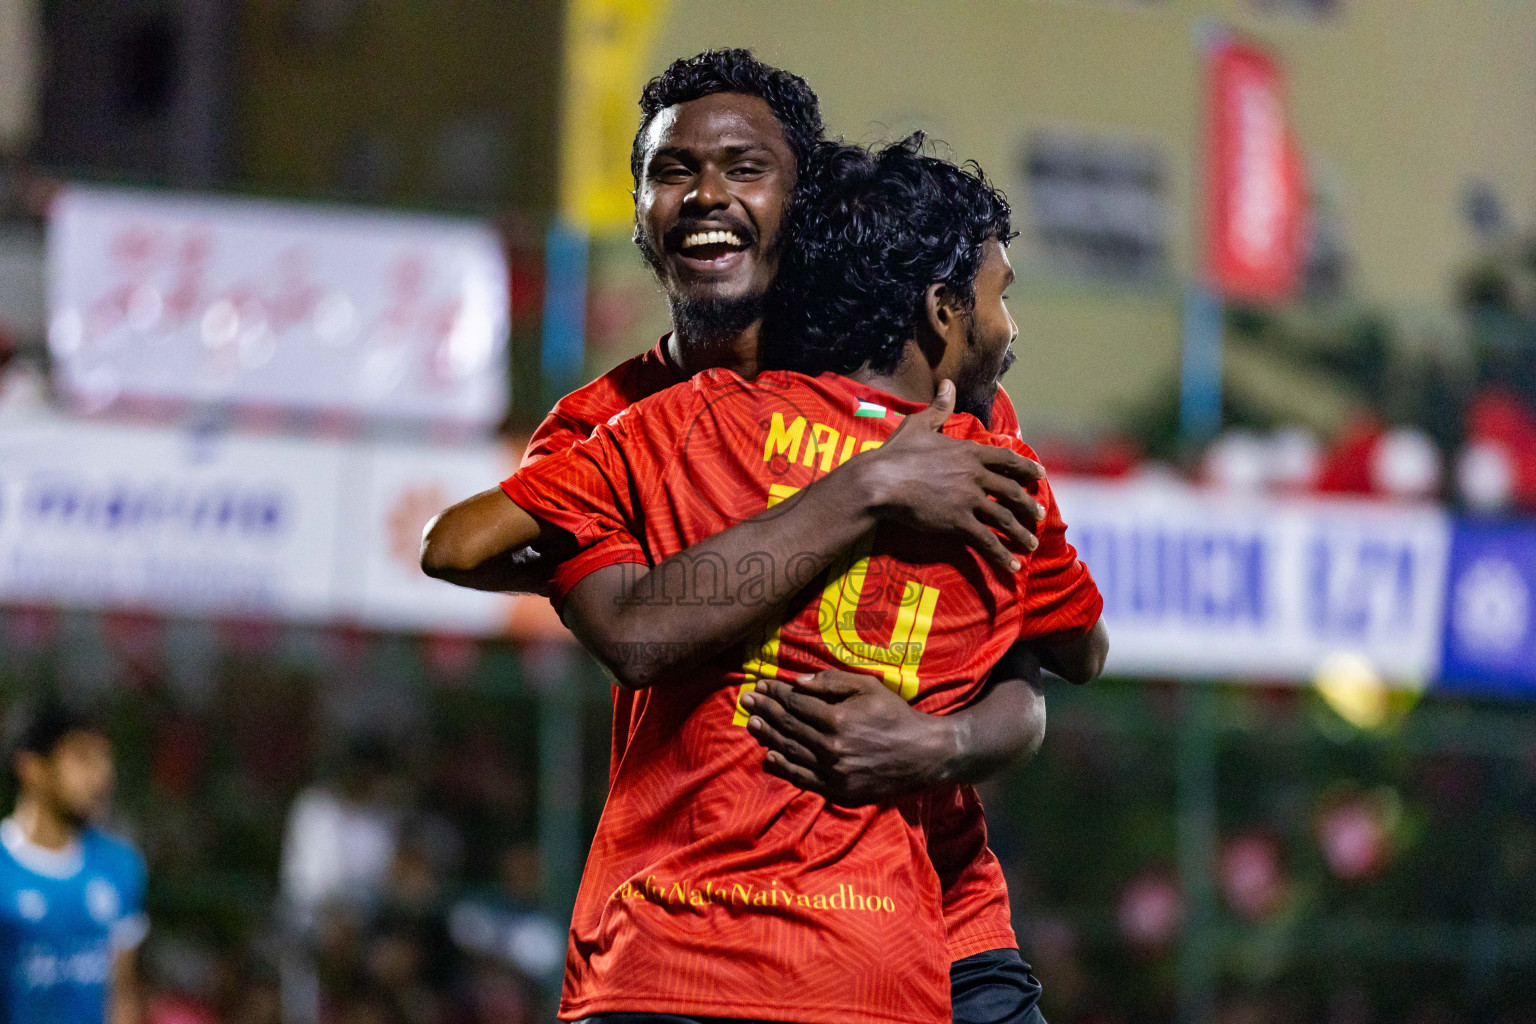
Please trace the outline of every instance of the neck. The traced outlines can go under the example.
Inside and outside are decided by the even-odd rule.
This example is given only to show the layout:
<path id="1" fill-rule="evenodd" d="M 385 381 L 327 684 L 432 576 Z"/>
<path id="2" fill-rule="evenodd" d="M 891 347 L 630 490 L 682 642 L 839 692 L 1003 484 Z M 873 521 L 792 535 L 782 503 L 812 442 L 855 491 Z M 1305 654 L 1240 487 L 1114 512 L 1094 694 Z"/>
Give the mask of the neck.
<path id="1" fill-rule="evenodd" d="M 703 337 L 696 334 L 687 334 L 675 328 L 668 342 L 668 353 L 687 378 L 710 368 L 728 369 L 746 378 L 754 378 L 758 370 L 757 353 L 761 320 L 754 322 L 738 333 L 722 337 Z"/>
<path id="2" fill-rule="evenodd" d="M 922 355 L 917 343 L 909 342 L 901 360 L 893 371 L 883 374 L 874 372 L 865 367 L 848 374 L 850 378 L 909 401 L 923 403 L 931 402 L 936 395 L 938 382 L 933 369 Z"/>
<path id="3" fill-rule="evenodd" d="M 74 825 L 62 816 L 51 810 L 38 798 L 23 795 L 18 801 L 13 817 L 28 842 L 35 846 L 57 852 L 65 849 L 78 838 L 78 832 Z"/>

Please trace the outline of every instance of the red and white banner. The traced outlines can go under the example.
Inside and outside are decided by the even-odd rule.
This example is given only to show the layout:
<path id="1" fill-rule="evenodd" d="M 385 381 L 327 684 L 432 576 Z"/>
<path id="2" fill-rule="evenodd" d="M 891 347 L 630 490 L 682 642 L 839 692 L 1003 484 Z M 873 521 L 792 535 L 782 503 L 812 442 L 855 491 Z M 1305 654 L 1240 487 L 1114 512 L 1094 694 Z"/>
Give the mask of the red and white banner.
<path id="1" fill-rule="evenodd" d="M 1273 301 L 1284 297 L 1296 288 L 1303 265 L 1306 217 L 1305 177 L 1300 156 L 1287 122 L 1281 70 L 1268 55 L 1246 44 L 1225 41 L 1214 48 L 1209 57 L 1209 106 L 1207 170 L 1207 267 L 1211 285 L 1225 297 Z"/>
<path id="2" fill-rule="evenodd" d="M 55 201 L 48 232 L 49 339 L 58 383 L 80 412 L 113 408 L 174 413 L 187 404 L 294 410 L 352 418 L 407 420 L 487 431 L 503 417 L 507 403 L 508 273 L 499 238 L 476 221 L 257 200 L 184 196 L 114 189 L 70 187 Z"/>

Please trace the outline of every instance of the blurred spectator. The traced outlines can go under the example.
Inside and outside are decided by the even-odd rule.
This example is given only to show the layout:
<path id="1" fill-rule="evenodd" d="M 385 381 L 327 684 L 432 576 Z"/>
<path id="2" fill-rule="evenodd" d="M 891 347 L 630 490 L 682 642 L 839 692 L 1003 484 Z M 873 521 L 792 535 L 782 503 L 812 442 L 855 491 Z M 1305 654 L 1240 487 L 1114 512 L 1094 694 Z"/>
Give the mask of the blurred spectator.
<path id="1" fill-rule="evenodd" d="M 374 740 L 361 740 L 352 746 L 336 782 L 308 787 L 294 800 L 284 835 L 281 872 L 284 901 L 297 922 L 306 927 L 311 926 L 321 905 L 333 901 L 368 907 L 376 903 L 382 893 L 398 844 L 401 818 L 392 756 L 386 747 Z"/>
<path id="2" fill-rule="evenodd" d="M 19 715 L 5 744 L 9 774 L 18 789 L 13 811 L 0 822 L 0 937 L 0 1019 L 78 1024 L 108 1019 L 117 1024 L 141 1024 L 143 1013 L 138 971 L 138 951 L 150 926 L 143 905 L 146 877 L 145 864 L 136 849 L 96 828 L 108 808 L 115 779 L 114 750 L 101 724 L 61 703 L 46 703 Z"/>
<path id="3" fill-rule="evenodd" d="M 564 961 L 566 936 L 563 924 L 538 911 L 540 887 L 537 849 L 530 844 L 515 844 L 502 851 L 496 887 L 462 899 L 452 908 L 447 925 L 454 943 L 469 953 L 513 966 L 520 975 L 553 991 L 558 988 Z"/>
<path id="4" fill-rule="evenodd" d="M 397 849 L 401 820 L 393 758 L 387 748 L 372 738 L 355 741 L 347 752 L 336 780 L 308 787 L 295 798 L 284 833 L 280 873 L 283 904 L 292 941 L 285 944 L 282 965 L 283 1018 L 289 1024 L 314 1024 L 322 1019 L 322 982 L 344 973 L 357 956 L 365 916 L 379 906 Z"/>

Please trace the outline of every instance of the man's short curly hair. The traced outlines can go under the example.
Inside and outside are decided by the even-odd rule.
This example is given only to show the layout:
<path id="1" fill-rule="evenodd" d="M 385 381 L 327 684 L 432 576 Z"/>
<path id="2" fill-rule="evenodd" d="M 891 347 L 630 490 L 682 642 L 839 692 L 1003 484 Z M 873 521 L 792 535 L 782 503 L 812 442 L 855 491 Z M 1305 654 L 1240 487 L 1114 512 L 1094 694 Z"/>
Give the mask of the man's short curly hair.
<path id="1" fill-rule="evenodd" d="M 971 307 L 985 242 L 994 238 L 1005 244 L 1012 238 L 1010 205 L 974 162 L 962 166 L 924 153 L 924 135 L 920 132 L 878 150 L 828 142 L 818 147 L 804 164 L 786 223 L 786 240 L 765 315 L 765 363 L 813 374 L 824 372 L 849 373 L 867 365 L 877 373 L 893 372 L 926 312 L 926 291 L 933 283 L 946 283 L 960 308 Z"/>
<path id="2" fill-rule="evenodd" d="M 640 98 L 641 119 L 632 145 L 631 170 L 637 187 L 643 168 L 645 134 L 657 114 L 668 107 L 718 93 L 739 93 L 763 98 L 778 120 L 798 165 L 803 164 L 813 147 L 821 141 L 825 131 L 817 96 L 801 77 L 759 61 L 748 49 L 708 49 L 692 57 L 678 59 L 645 85 Z"/>

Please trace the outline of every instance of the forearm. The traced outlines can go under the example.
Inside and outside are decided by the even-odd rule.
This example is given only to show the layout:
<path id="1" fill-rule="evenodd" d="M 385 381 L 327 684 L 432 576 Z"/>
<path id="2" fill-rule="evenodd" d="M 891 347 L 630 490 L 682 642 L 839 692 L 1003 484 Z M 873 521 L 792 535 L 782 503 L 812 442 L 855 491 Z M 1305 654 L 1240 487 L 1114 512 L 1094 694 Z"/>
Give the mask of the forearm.
<path id="1" fill-rule="evenodd" d="M 716 534 L 644 571 L 628 566 L 623 571 L 594 574 L 568 595 L 565 619 L 580 640 L 612 671 L 622 685 L 641 689 L 744 640 L 782 616 L 789 601 L 823 570 L 874 528 L 875 518 L 859 477 L 845 466 L 750 520 Z"/>
<path id="2" fill-rule="evenodd" d="M 492 592 L 541 594 L 547 593 L 552 574 L 561 559 L 548 556 L 536 547 L 530 546 L 518 550 L 501 553 L 490 557 L 468 569 L 441 567 L 429 575 L 460 587 Z"/>
<path id="3" fill-rule="evenodd" d="M 510 500 L 498 487 L 449 507 L 429 522 L 423 533 L 419 565 L 427 575 L 463 587 L 487 591 L 545 593 L 554 568 L 574 551 L 570 538 L 541 523 Z"/>
<path id="4" fill-rule="evenodd" d="M 1102 674 L 1109 647 L 1107 630 L 1101 618 L 1090 630 L 1080 636 L 1059 639 L 1045 638 L 1033 642 L 1028 646 L 1037 654 L 1044 669 L 1074 684 L 1086 683 Z"/>
<path id="5" fill-rule="evenodd" d="M 942 719 L 952 731 L 952 752 L 942 761 L 936 782 L 975 782 L 987 778 L 1017 759 L 1028 759 L 1038 752 L 1045 733 L 1046 711 L 1044 694 L 1038 689 L 1038 676 L 1035 682 L 1020 678 L 1011 678 L 993 682 L 978 701 Z"/>

